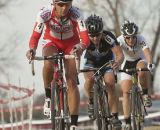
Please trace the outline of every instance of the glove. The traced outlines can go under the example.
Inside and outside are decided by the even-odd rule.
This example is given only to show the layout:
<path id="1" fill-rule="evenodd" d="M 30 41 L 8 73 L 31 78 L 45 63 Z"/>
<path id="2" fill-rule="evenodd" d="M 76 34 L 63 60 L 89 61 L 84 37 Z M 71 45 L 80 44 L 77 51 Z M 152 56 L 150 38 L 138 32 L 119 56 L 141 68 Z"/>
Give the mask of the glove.
<path id="1" fill-rule="evenodd" d="M 154 72 L 153 71 L 155 67 L 155 64 L 148 64 L 147 67 L 150 72 Z"/>
<path id="2" fill-rule="evenodd" d="M 73 47 L 73 51 L 72 52 L 77 54 L 78 57 L 80 57 L 85 49 L 85 46 L 83 44 L 79 43 L 80 44 L 77 44 Z"/>
<path id="3" fill-rule="evenodd" d="M 29 60 L 33 59 L 36 54 L 36 51 L 33 49 L 31 49 L 27 51 L 26 56 Z"/>
<path id="4" fill-rule="evenodd" d="M 80 44 L 76 44 L 74 47 L 74 49 L 79 50 L 81 49 L 82 50 L 86 49 L 85 48 L 85 46 L 83 44 L 79 43 Z"/>

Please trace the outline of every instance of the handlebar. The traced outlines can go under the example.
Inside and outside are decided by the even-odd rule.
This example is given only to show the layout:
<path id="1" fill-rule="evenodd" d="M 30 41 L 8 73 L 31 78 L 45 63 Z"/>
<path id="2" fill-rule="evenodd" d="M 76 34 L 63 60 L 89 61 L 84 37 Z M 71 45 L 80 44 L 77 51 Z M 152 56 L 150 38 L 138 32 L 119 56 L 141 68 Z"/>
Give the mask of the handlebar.
<path id="1" fill-rule="evenodd" d="M 59 53 L 59 54 L 51 56 L 35 56 L 33 59 L 29 60 L 29 64 L 31 64 L 32 75 L 34 76 L 35 75 L 34 66 L 34 60 L 41 61 L 48 60 L 52 60 L 65 59 L 74 59 L 74 57 L 77 63 L 78 61 L 76 60 L 80 60 L 75 57 L 77 56 L 73 54 L 69 55 L 63 55 L 63 53 Z M 77 73 L 79 69 L 77 68 Z M 77 65 L 75 66 L 77 67 Z"/>
<path id="2" fill-rule="evenodd" d="M 124 72 L 133 73 L 133 74 L 138 72 L 141 71 L 149 71 L 148 68 L 130 68 L 132 69 L 119 70 L 117 71 L 120 72 Z"/>
<path id="3" fill-rule="evenodd" d="M 112 66 L 115 61 L 114 60 L 110 60 L 110 61 L 106 63 L 99 68 L 93 68 L 83 69 L 79 71 L 82 72 L 88 72 L 95 71 L 95 72 L 93 76 L 96 75 L 99 71 L 105 67 L 111 67 L 112 69 Z"/>
<path id="4" fill-rule="evenodd" d="M 79 71 L 81 72 L 87 72 L 96 71 L 100 68 L 87 68 L 89 69 L 83 69 Z"/>
<path id="5" fill-rule="evenodd" d="M 40 60 L 38 61 L 43 60 L 50 60 L 63 59 L 73 59 L 76 57 L 73 55 L 56 55 L 52 56 L 44 56 L 38 57 L 40 56 L 35 56 L 33 60 Z"/>

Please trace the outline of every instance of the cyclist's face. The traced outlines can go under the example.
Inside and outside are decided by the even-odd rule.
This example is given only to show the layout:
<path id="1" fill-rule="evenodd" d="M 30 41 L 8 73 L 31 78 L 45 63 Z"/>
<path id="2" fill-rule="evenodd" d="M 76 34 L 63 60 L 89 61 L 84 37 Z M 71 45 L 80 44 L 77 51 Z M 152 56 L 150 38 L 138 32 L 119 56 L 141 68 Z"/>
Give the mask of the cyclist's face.
<path id="1" fill-rule="evenodd" d="M 136 42 L 137 39 L 136 36 L 124 36 L 125 40 L 126 43 L 130 46 L 134 46 Z"/>
<path id="2" fill-rule="evenodd" d="M 102 37 L 102 33 L 99 33 L 95 35 L 89 35 L 91 41 L 96 45 L 98 45 L 99 44 Z"/>
<path id="3" fill-rule="evenodd" d="M 56 13 L 56 14 L 58 17 L 65 16 L 66 16 L 68 12 L 72 5 L 72 2 L 67 2 L 69 3 L 55 3 Z"/>

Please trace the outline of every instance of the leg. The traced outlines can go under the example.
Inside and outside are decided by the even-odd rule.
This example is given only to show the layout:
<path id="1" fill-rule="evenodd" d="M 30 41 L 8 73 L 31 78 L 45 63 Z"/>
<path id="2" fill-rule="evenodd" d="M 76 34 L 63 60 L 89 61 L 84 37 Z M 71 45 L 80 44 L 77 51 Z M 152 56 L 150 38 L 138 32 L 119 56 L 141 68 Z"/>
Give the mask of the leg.
<path id="1" fill-rule="evenodd" d="M 65 65 L 64 63 L 65 69 L 66 78 L 68 89 L 68 103 L 71 116 L 71 125 L 77 125 L 78 117 L 79 107 L 80 97 L 79 90 L 77 86 L 76 80 L 77 74 L 75 60 L 65 60 Z"/>
<path id="2" fill-rule="evenodd" d="M 138 72 L 139 81 L 143 89 L 148 89 L 149 85 L 149 84 L 148 81 L 147 83 L 148 79 L 149 72 L 145 71 L 147 72 L 143 71 L 142 72 Z M 147 68 L 147 66 L 145 62 L 146 61 L 141 60 L 137 63 L 137 68 Z"/>
<path id="3" fill-rule="evenodd" d="M 129 96 L 130 96 L 129 92 L 131 88 L 132 84 L 132 81 L 130 80 L 124 80 L 122 81 L 121 82 L 121 87 L 123 95 L 123 99 L 122 103 L 124 115 L 125 120 L 126 119 L 130 118 L 130 112 L 131 114 L 130 107 L 130 100 Z M 125 123 L 129 123 L 131 122 L 127 122 Z"/>
<path id="4" fill-rule="evenodd" d="M 45 90 L 45 96 L 44 111 L 44 115 L 45 115 L 49 118 L 51 118 L 50 106 L 51 102 L 51 92 L 50 85 L 53 78 L 53 62 L 49 61 L 44 61 L 43 72 L 43 78 Z M 57 49 L 53 46 L 45 46 L 42 51 L 43 56 L 49 56 L 54 54 L 57 53 Z"/>
<path id="5" fill-rule="evenodd" d="M 93 73 L 94 72 L 86 72 L 85 74 L 84 72 L 85 84 L 84 82 L 84 87 L 86 91 L 87 96 L 89 99 L 93 99 L 93 94 L 91 93 L 92 91 L 93 86 L 94 82 L 93 77 L 92 79 Z"/>
<path id="6" fill-rule="evenodd" d="M 53 61 L 46 61 L 48 60 L 44 61 L 43 72 L 43 77 L 44 85 L 46 92 L 46 97 L 50 98 L 50 96 L 47 90 L 50 89 L 50 85 L 53 78 Z M 56 48 L 57 47 L 51 46 L 47 46 L 43 48 L 42 52 L 43 56 L 50 56 L 56 54 L 58 52 Z"/>
<path id="7" fill-rule="evenodd" d="M 149 72 L 141 71 L 143 72 L 138 72 L 138 76 L 141 87 L 142 85 L 144 101 L 145 106 L 150 107 L 152 105 L 151 100 L 151 99 L 148 95 L 148 89 L 150 85 L 150 82 L 148 81 L 151 81 Z M 147 68 L 147 65 L 145 61 L 144 60 L 140 60 L 137 64 L 137 68 Z"/>
<path id="8" fill-rule="evenodd" d="M 94 111 L 94 107 L 93 102 L 94 104 L 93 97 L 93 88 L 92 90 L 94 82 L 94 81 L 92 77 L 94 73 L 92 72 L 86 72 L 85 74 L 84 72 L 85 84 L 84 82 L 84 87 L 86 91 L 87 96 L 89 100 L 88 109 L 88 114 L 91 119 L 93 118 Z"/>
<path id="9" fill-rule="evenodd" d="M 108 88 L 107 87 L 108 91 L 108 95 L 110 108 L 112 113 L 117 113 L 117 108 L 118 110 L 117 105 L 117 101 L 118 103 L 117 98 L 115 91 L 115 81 L 114 74 L 111 72 L 107 72 L 106 74 L 105 72 L 104 79 L 106 84 Z"/>
<path id="10" fill-rule="evenodd" d="M 115 76 L 113 72 L 106 72 L 104 76 L 104 80 L 106 85 L 107 85 L 108 89 L 107 87 L 108 91 L 108 98 L 109 104 L 112 114 L 113 117 L 112 122 L 114 126 L 114 127 L 119 128 L 120 128 L 122 123 L 121 122 L 118 118 L 118 102 L 115 89 Z"/>

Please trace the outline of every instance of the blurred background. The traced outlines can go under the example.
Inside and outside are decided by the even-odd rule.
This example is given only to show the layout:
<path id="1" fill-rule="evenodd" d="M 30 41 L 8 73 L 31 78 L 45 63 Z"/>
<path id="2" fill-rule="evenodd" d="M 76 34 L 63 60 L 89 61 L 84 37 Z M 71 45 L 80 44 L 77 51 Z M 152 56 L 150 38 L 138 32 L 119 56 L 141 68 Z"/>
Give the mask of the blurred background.
<path id="1" fill-rule="evenodd" d="M 51 0 L 29 0 L 25 1 L 19 0 L 1 0 L 0 3 L 0 118 L 0 129 L 6 127 L 8 123 L 17 123 L 16 126 L 18 126 L 18 122 L 23 122 L 20 126 L 29 129 L 33 128 L 34 121 L 40 121 L 36 124 L 45 125 L 51 123 L 49 121 L 44 122 L 43 112 L 42 109 L 44 98 L 44 93 L 42 75 L 42 63 L 38 62 L 35 62 L 35 76 L 32 76 L 31 70 L 31 66 L 25 56 L 26 52 L 28 49 L 28 42 L 32 32 L 37 13 L 43 6 L 48 5 L 53 1 Z M 128 19 L 135 22 L 139 27 L 140 32 L 146 39 L 151 50 L 156 67 L 151 80 L 150 85 L 150 94 L 152 95 L 153 103 L 153 107 L 147 110 L 154 116 L 148 118 L 145 129 L 151 129 L 150 126 L 154 126 L 156 125 L 155 129 L 160 130 L 156 127 L 160 124 L 160 114 L 156 113 L 160 111 L 160 101 L 159 103 L 160 95 L 160 75 L 159 77 L 160 69 L 160 9 L 160 0 L 144 0 L 101 0 L 102 1 L 94 0 L 74 0 L 72 5 L 79 7 L 83 11 L 85 18 L 90 15 L 95 13 L 103 18 L 104 24 L 104 29 L 111 31 L 118 37 L 120 34 L 120 27 L 124 21 L 124 20 Z M 90 124 L 94 122 L 88 122 L 87 113 L 87 103 L 83 86 L 84 81 L 82 73 L 79 75 L 80 81 L 79 87 L 81 94 L 80 115 L 84 118 L 83 125 L 88 123 Z M 40 39 L 37 55 L 41 55 L 41 50 L 42 48 Z M 121 93 L 119 89 L 118 82 L 117 85 L 117 92 L 121 98 Z M 120 114 L 122 114 L 121 107 L 121 99 L 119 105 Z M 36 128 L 34 129 L 41 129 L 40 126 Z M 81 67 L 83 63 L 83 56 L 81 62 L 82 60 Z M 85 129 L 89 130 L 89 126 Z M 155 116 L 153 114 L 156 112 Z"/>

